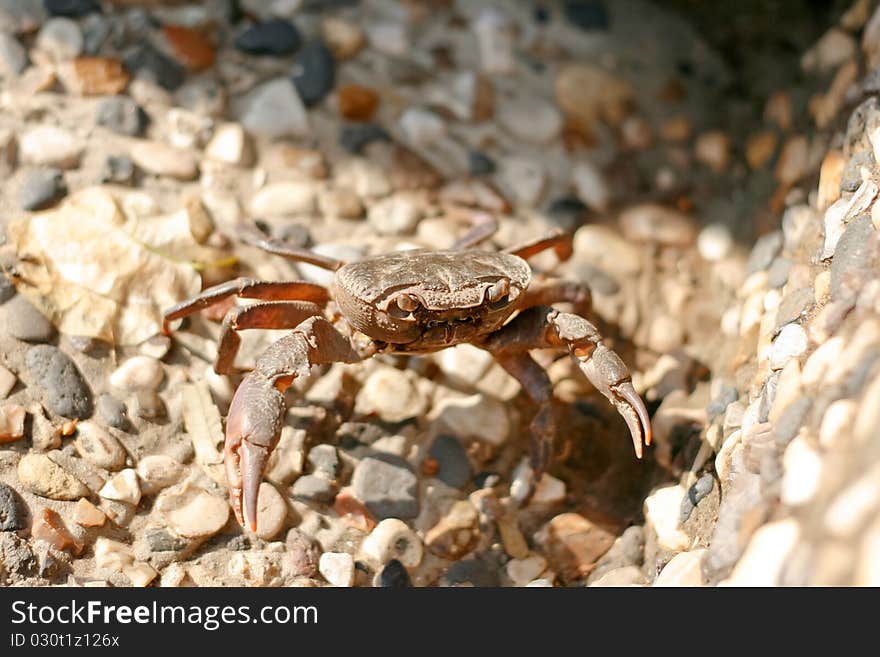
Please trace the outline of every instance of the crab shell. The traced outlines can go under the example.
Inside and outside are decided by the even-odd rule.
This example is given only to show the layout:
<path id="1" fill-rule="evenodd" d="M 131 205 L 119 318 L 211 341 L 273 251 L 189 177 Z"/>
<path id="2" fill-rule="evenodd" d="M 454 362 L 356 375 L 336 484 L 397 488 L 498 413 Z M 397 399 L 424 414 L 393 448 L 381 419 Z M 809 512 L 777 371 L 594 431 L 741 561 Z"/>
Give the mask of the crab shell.
<path id="1" fill-rule="evenodd" d="M 382 255 L 347 264 L 336 272 L 333 285 L 333 295 L 342 312 L 356 329 L 374 339 L 394 345 L 397 350 L 412 352 L 434 350 L 471 340 L 499 329 L 515 310 L 531 280 L 531 269 L 523 259 L 511 254 L 474 251 L 439 251 L 413 250 Z M 509 293 L 492 302 L 487 294 L 491 287 L 504 281 L 509 284 Z M 398 303 L 401 294 L 418 301 L 417 307 L 411 311 L 402 310 Z"/>

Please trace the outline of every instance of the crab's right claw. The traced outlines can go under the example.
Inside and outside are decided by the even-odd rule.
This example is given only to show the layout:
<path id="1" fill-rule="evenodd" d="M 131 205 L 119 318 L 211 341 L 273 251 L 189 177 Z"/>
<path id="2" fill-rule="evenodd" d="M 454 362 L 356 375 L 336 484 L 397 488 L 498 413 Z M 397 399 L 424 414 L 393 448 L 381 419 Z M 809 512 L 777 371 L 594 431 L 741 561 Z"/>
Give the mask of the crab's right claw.
<path id="1" fill-rule="evenodd" d="M 234 395 L 227 418 L 225 446 L 225 467 L 231 505 L 239 524 L 253 531 L 257 530 L 257 508 L 259 488 L 270 456 L 279 439 L 286 406 L 282 393 L 273 386 L 271 381 L 255 372 L 246 376 Z"/>

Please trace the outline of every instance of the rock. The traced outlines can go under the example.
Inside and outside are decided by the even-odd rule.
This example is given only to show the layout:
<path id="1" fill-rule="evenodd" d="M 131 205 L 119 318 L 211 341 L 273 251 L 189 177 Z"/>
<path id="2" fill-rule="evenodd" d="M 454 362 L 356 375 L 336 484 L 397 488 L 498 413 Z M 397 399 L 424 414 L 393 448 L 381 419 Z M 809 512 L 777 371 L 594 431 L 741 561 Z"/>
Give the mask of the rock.
<path id="1" fill-rule="evenodd" d="M 45 405 L 52 412 L 66 417 L 84 419 L 92 415 L 93 404 L 91 391 L 73 361 L 56 347 L 48 345 L 39 345 L 30 348 L 25 355 L 25 363 L 31 378 L 45 393 Z"/>
<path id="2" fill-rule="evenodd" d="M 285 540 L 285 546 L 292 562 L 292 569 L 296 576 L 307 577 L 313 577 L 317 572 L 320 553 L 320 549 L 312 540 L 299 530 L 294 528 L 289 531 Z"/>
<path id="3" fill-rule="evenodd" d="M 567 20 L 580 29 L 586 31 L 607 31 L 610 26 L 610 19 L 603 0 L 565 0 L 562 4 L 563 11 Z"/>
<path id="4" fill-rule="evenodd" d="M 337 486 L 325 476 L 313 474 L 301 476 L 296 480 L 291 490 L 292 496 L 296 499 L 319 504 L 331 504 L 336 496 L 337 492 Z"/>
<path id="5" fill-rule="evenodd" d="M 832 27 L 807 51 L 801 57 L 801 67 L 805 72 L 823 74 L 830 72 L 848 60 L 858 52 L 858 46 L 854 37 L 838 27 Z"/>
<path id="6" fill-rule="evenodd" d="M 784 237 L 782 231 L 775 231 L 762 236 L 758 239 L 752 249 L 747 264 L 747 273 L 750 274 L 760 271 L 766 270 L 780 251 L 782 247 Z"/>
<path id="7" fill-rule="evenodd" d="M 322 216 L 333 219 L 358 219 L 362 217 L 364 213 L 364 209 L 359 198 L 352 190 L 345 188 L 326 190 L 318 195 L 318 211 Z"/>
<path id="8" fill-rule="evenodd" d="M 40 496 L 58 500 L 74 500 L 90 495 L 89 489 L 75 477 L 62 468 L 44 454 L 31 454 L 23 455 L 17 466 L 18 478 L 24 488 L 33 493 Z"/>
<path id="9" fill-rule="evenodd" d="M 51 509 L 44 508 L 35 514 L 31 529 L 32 539 L 44 541 L 59 551 L 69 551 L 76 556 L 83 550 L 83 544 L 74 537 L 67 528 L 58 513 Z"/>
<path id="10" fill-rule="evenodd" d="M 340 143 L 349 153 L 356 154 L 362 153 L 363 149 L 370 144 L 377 141 L 391 141 L 391 137 L 387 131 L 380 125 L 373 123 L 366 123 L 368 124 L 346 125 L 342 127 L 340 135 Z"/>
<path id="11" fill-rule="evenodd" d="M 136 563 L 123 568 L 123 573 L 131 582 L 134 587 L 146 587 L 158 576 L 158 572 L 151 566 L 145 563 Z"/>
<path id="12" fill-rule="evenodd" d="M 566 487 L 564 482 L 546 473 L 544 473 L 536 485 L 535 490 L 529 502 L 530 505 L 538 505 L 543 504 L 548 505 L 557 504 L 563 501 L 566 495 Z"/>
<path id="13" fill-rule="evenodd" d="M 324 552 L 320 557 L 318 569 L 321 574 L 331 585 L 339 587 L 351 587 L 354 583 L 355 568 L 354 561 L 351 555 L 347 553 L 337 552 Z"/>
<path id="14" fill-rule="evenodd" d="M 750 135 L 746 143 L 746 150 L 745 154 L 747 163 L 751 169 L 756 170 L 760 169 L 771 160 L 776 150 L 778 138 L 775 132 L 769 131 L 763 131 Z"/>
<path id="15" fill-rule="evenodd" d="M 687 216 L 675 210 L 656 204 L 643 204 L 631 207 L 621 213 L 619 221 L 624 234 L 627 238 L 635 241 L 656 242 L 666 245 L 679 246 L 691 245 L 696 237 L 696 230 L 692 220 Z"/>
<path id="16" fill-rule="evenodd" d="M 339 87 L 337 94 L 339 113 L 343 118 L 354 121 L 369 121 L 374 115 L 379 103 L 379 97 L 376 91 L 370 88 L 354 84 L 347 84 Z"/>
<path id="17" fill-rule="evenodd" d="M 28 64 L 27 52 L 15 36 L 5 33 L 0 33 L 0 74 L 13 77 L 18 75 L 24 71 Z"/>
<path id="18" fill-rule="evenodd" d="M 5 333 L 25 342 L 36 343 L 42 343 L 50 341 L 55 335 L 55 329 L 49 320 L 40 312 L 22 295 L 17 294 L 0 306 L 0 325 Z"/>
<path id="19" fill-rule="evenodd" d="M 104 525 L 106 521 L 106 517 L 104 513 L 85 498 L 80 498 L 74 507 L 73 514 L 73 521 L 84 527 L 99 527 Z"/>
<path id="20" fill-rule="evenodd" d="M 97 124 L 119 134 L 134 137 L 141 136 L 149 121 L 148 117 L 142 108 L 133 100 L 126 96 L 112 96 L 102 100 L 97 107 L 95 120 Z"/>
<path id="21" fill-rule="evenodd" d="M 365 458 L 355 467 L 352 477 L 352 486 L 356 497 L 365 505 L 372 515 L 379 519 L 392 518 L 413 518 L 418 515 L 419 503 L 417 495 L 418 487 L 418 479 L 404 460 L 389 455 Z"/>
<path id="22" fill-rule="evenodd" d="M 788 444 L 783 455 L 784 474 L 782 480 L 780 498 L 783 503 L 793 507 L 809 503 L 815 496 L 819 489 L 821 481 L 823 467 L 821 455 L 805 438 L 797 436 Z"/>
<path id="23" fill-rule="evenodd" d="M 734 244 L 732 235 L 728 227 L 722 224 L 712 224 L 702 229 L 699 234 L 697 240 L 697 247 L 700 254 L 704 259 L 710 262 L 716 262 L 724 259 L 731 253 Z"/>
<path id="24" fill-rule="evenodd" d="M 85 96 L 119 94 L 125 90 L 131 78 L 130 74 L 117 59 L 102 57 L 79 57 L 72 61 L 61 64 L 58 68 L 58 74 L 64 86 L 69 92 Z"/>
<path id="25" fill-rule="evenodd" d="M 616 539 L 612 532 L 575 513 L 564 513 L 556 516 L 539 531 L 539 540 L 552 569 L 557 572 L 564 582 L 569 583 L 586 577 L 595 566 L 600 557 L 607 552 Z"/>
<path id="26" fill-rule="evenodd" d="M 161 27 L 164 38 L 176 60 L 184 64 L 186 68 L 192 71 L 202 71 L 211 67 L 215 60 L 215 52 L 212 41 L 202 30 L 183 26 L 167 24 Z M 174 86 L 171 90 L 178 88 Z"/>
<path id="27" fill-rule="evenodd" d="M 641 566 L 644 559 L 645 536 L 643 527 L 635 525 L 627 528 L 614 542 L 611 548 L 600 558 L 588 579 L 588 584 L 596 580 L 606 573 L 625 566 Z"/>
<path id="28" fill-rule="evenodd" d="M 312 183 L 307 181 L 286 181 L 269 184 L 257 192 L 250 202 L 250 209 L 253 214 L 261 218 L 309 214 L 314 213 L 317 187 Z"/>
<path id="29" fill-rule="evenodd" d="M 322 38 L 337 60 L 345 60 L 354 57 L 366 43 L 366 38 L 361 28 L 355 23 L 348 22 L 335 17 L 329 16 L 322 21 L 321 28 Z"/>
<path id="30" fill-rule="evenodd" d="M 308 107 L 316 105 L 334 88 L 336 76 L 336 64 L 332 53 L 325 43 L 319 39 L 309 42 L 303 47 L 294 64 L 292 80 L 303 103 Z"/>
<path id="31" fill-rule="evenodd" d="M 513 23 L 505 12 L 495 7 L 483 7 L 473 22 L 473 30 L 477 36 L 481 69 L 484 73 L 506 75 L 514 72 L 516 65 L 515 50 L 516 38 Z"/>
<path id="32" fill-rule="evenodd" d="M 355 403 L 355 412 L 363 415 L 376 414 L 385 422 L 400 422 L 409 418 L 422 415 L 427 409 L 427 399 L 419 388 L 416 380 L 411 372 L 390 367 L 378 368 L 369 375 L 357 395 Z"/>
<path id="33" fill-rule="evenodd" d="M 100 570 L 106 569 L 110 571 L 121 572 L 123 568 L 132 564 L 134 559 L 129 546 L 123 543 L 100 536 L 95 542 L 94 551 L 96 567 Z"/>
<path id="34" fill-rule="evenodd" d="M 121 471 L 108 481 L 99 491 L 99 495 L 103 498 L 122 502 L 136 506 L 140 501 L 142 495 L 136 471 L 130 468 Z"/>
<path id="35" fill-rule="evenodd" d="M 473 150 L 468 152 L 468 170 L 471 176 L 479 176 L 488 175 L 496 171 L 496 165 L 493 159 L 486 154 L 480 151 Z"/>
<path id="36" fill-rule="evenodd" d="M 428 417 L 460 440 L 475 439 L 496 446 L 503 444 L 511 433 L 510 421 L 505 404 L 497 399 L 484 394 L 478 394 L 465 397 L 451 396 L 438 402 Z"/>
<path id="37" fill-rule="evenodd" d="M 497 115 L 498 122 L 518 140 L 540 144 L 546 144 L 552 141 L 560 134 L 563 124 L 562 116 L 555 106 L 537 96 L 529 96 L 505 102 L 499 105 Z"/>
<path id="38" fill-rule="evenodd" d="M 680 525 L 687 522 L 693 510 L 700 502 L 704 498 L 711 492 L 714 486 L 714 479 L 711 473 L 707 473 L 698 479 L 688 490 L 687 495 L 682 501 L 679 518 Z"/>
<path id="39" fill-rule="evenodd" d="M 23 163 L 41 166 L 54 166 L 64 169 L 73 168 L 78 165 L 82 147 L 78 139 L 64 129 L 52 126 L 37 126 L 26 130 L 20 137 L 18 146 L 19 158 Z"/>
<path id="40" fill-rule="evenodd" d="M 533 158 L 521 156 L 510 156 L 501 161 L 500 179 L 507 194 L 518 202 L 527 207 L 535 207 L 540 201 L 546 191 L 547 175 L 540 161 Z"/>
<path id="41" fill-rule="evenodd" d="M 4 483 L 0 482 L 0 531 L 17 531 L 26 527 L 26 514 L 23 502 L 17 492 L 10 486 Z"/>
<path id="42" fill-rule="evenodd" d="M 111 471 L 119 470 L 124 466 L 126 459 L 126 453 L 118 440 L 93 422 L 85 421 L 77 424 L 77 436 L 74 443 L 77 451 L 86 461 L 100 468 Z"/>
<path id="43" fill-rule="evenodd" d="M 159 142 L 149 141 L 140 141 L 131 148 L 130 155 L 135 164 L 148 173 L 161 176 L 167 176 L 184 181 L 192 180 L 198 177 L 199 169 L 197 161 L 193 155 L 188 151 L 176 148 Z"/>
<path id="44" fill-rule="evenodd" d="M 253 145 L 249 136 L 240 124 L 233 122 L 227 122 L 217 127 L 211 139 L 204 150 L 206 156 L 217 161 L 239 166 L 247 166 L 251 164 L 254 156 Z"/>
<path id="45" fill-rule="evenodd" d="M 804 175 L 808 161 L 809 151 L 809 145 L 807 139 L 802 136 L 791 136 L 784 144 L 780 153 L 774 173 L 776 180 L 782 185 L 792 185 Z"/>
<path id="46" fill-rule="evenodd" d="M 798 357 L 806 351 L 808 344 L 808 339 L 805 330 L 798 324 L 792 323 L 784 326 L 777 337 L 773 342 L 770 352 L 770 365 L 772 369 L 777 370 L 785 366 L 789 359 Z"/>
<path id="47" fill-rule="evenodd" d="M 479 514 L 469 501 L 459 501 L 454 503 L 450 509 L 425 535 L 425 544 L 431 552 L 445 559 L 457 560 L 472 550 L 476 545 L 479 538 L 479 530 L 478 526 Z"/>
<path id="48" fill-rule="evenodd" d="M 485 587 L 499 587 L 497 564 L 490 562 L 486 559 L 480 558 L 471 558 L 454 562 L 449 567 L 440 580 L 440 586 L 462 586 Z"/>
<path id="49" fill-rule="evenodd" d="M 612 587 L 635 586 L 643 586 L 647 584 L 647 581 L 639 568 L 632 566 L 627 566 L 609 571 L 600 577 L 590 583 L 590 587 Z"/>
<path id="50" fill-rule="evenodd" d="M 830 149 L 824 158 L 820 167 L 817 207 L 821 211 L 825 211 L 829 206 L 840 198 L 840 188 L 841 180 L 846 161 L 842 151 L 835 149 Z"/>
<path id="51" fill-rule="evenodd" d="M 83 36 L 78 23 L 68 18 L 59 17 L 50 19 L 44 23 L 37 36 L 35 44 L 38 49 L 48 54 L 51 59 L 57 62 L 72 59 L 81 54 L 84 44 Z"/>
<path id="52" fill-rule="evenodd" d="M 667 563 L 654 581 L 654 586 L 680 586 L 696 587 L 705 585 L 705 581 L 702 573 L 701 562 L 706 550 L 699 549 L 677 554 Z"/>
<path id="53" fill-rule="evenodd" d="M 674 551 L 686 550 L 690 543 L 687 534 L 680 529 L 681 509 L 688 491 L 681 484 L 657 488 L 644 502 L 644 511 L 647 523 L 653 527 L 656 533 L 659 546 L 663 549 Z"/>
<path id="54" fill-rule="evenodd" d="M 461 488 L 470 480 L 472 473 L 470 461 L 465 450 L 461 444 L 454 436 L 440 435 L 434 441 L 429 451 L 429 455 L 436 460 L 438 469 L 434 476 L 453 488 Z"/>
<path id="55" fill-rule="evenodd" d="M 637 274 L 641 271 L 642 259 L 640 251 L 634 246 L 609 227 L 591 224 L 580 227 L 575 234 L 573 244 L 576 257 L 610 273 L 628 276 Z"/>
<path id="56" fill-rule="evenodd" d="M 787 519 L 766 524 L 755 532 L 745 551 L 728 579 L 722 581 L 720 585 L 733 586 L 773 586 L 778 584 L 780 575 L 800 534 L 800 530 L 795 519 Z"/>
<path id="57" fill-rule="evenodd" d="M 71 18 L 79 18 L 94 13 L 101 13 L 100 3 L 95 0 L 43 0 L 44 7 L 48 14 L 52 16 L 61 16 Z"/>
<path id="58" fill-rule="evenodd" d="M 274 486 L 267 482 L 262 482 L 259 489 L 257 515 L 257 537 L 268 541 L 274 539 L 284 528 L 287 522 L 288 510 L 286 501 Z"/>
<path id="59" fill-rule="evenodd" d="M 215 496 L 200 488 L 186 482 L 173 488 L 166 489 L 156 500 L 154 507 L 172 530 L 179 535 L 189 538 L 197 538 L 210 536 L 220 531 L 227 522 L 229 514 L 229 506 L 225 499 Z"/>
<path id="60" fill-rule="evenodd" d="M 421 539 L 407 525 L 397 518 L 387 518 L 378 523 L 364 540 L 360 547 L 360 552 L 363 558 L 377 566 L 388 564 L 391 560 L 398 560 L 405 568 L 415 568 L 421 563 L 423 556 L 423 547 Z"/>
<path id="61" fill-rule="evenodd" d="M 286 78 L 274 78 L 255 87 L 242 98 L 237 116 L 243 127 L 251 133 L 273 139 L 284 137 L 307 137 L 311 131 L 305 107 L 292 82 Z"/>
<path id="62" fill-rule="evenodd" d="M 508 576 L 517 586 L 524 586 L 538 577 L 547 567 L 547 560 L 542 556 L 537 554 L 533 554 L 527 557 L 519 559 L 512 559 L 506 564 L 505 569 Z"/>
<path id="63" fill-rule="evenodd" d="M 178 461 L 170 456 L 159 454 L 146 456 L 140 459 L 136 469 L 140 482 L 141 490 L 144 495 L 153 495 L 168 487 L 177 483 L 182 477 L 184 473 L 184 466 Z"/>
<path id="64" fill-rule="evenodd" d="M 870 245 L 874 238 L 875 229 L 869 215 L 862 215 L 849 223 L 837 244 L 831 266 L 831 279 L 830 290 L 832 298 L 836 298 L 840 293 L 845 275 L 850 272 L 857 272 L 865 269 L 872 260 Z"/>
<path id="65" fill-rule="evenodd" d="M 130 185 L 133 181 L 135 170 L 135 166 L 132 160 L 126 156 L 114 156 L 110 155 L 107 159 L 101 173 L 100 178 L 101 182 L 123 185 Z"/>
<path id="66" fill-rule="evenodd" d="M 555 94 L 557 102 L 562 111 L 577 120 L 580 125 L 589 132 L 593 132 L 596 123 L 600 120 L 612 126 L 618 126 L 630 111 L 631 106 L 635 105 L 636 93 L 632 86 L 625 80 L 596 66 L 585 64 L 569 64 L 561 68 L 555 79 Z"/>
<path id="67" fill-rule="evenodd" d="M 163 401 L 159 394 L 154 391 L 147 389 L 137 389 L 134 394 L 134 411 L 137 416 L 149 420 L 155 420 L 167 416 L 167 410 Z"/>
<path id="68" fill-rule="evenodd" d="M 60 169 L 52 168 L 48 169 L 38 169 L 31 172 L 25 179 L 20 190 L 18 199 L 20 208 L 27 211 L 35 211 L 45 209 L 54 205 L 67 194 L 67 188 L 64 180 L 63 173 Z"/>
<path id="69" fill-rule="evenodd" d="M 17 382 L 16 376 L 9 370 L 1 365 L 0 366 L 0 399 L 5 399 L 13 390 Z"/>
<path id="70" fill-rule="evenodd" d="M 579 199 L 585 203 L 592 210 L 602 213 L 608 210 L 611 199 L 611 191 L 601 171 L 593 164 L 587 161 L 581 161 L 574 165 L 572 172 L 572 181 Z"/>
<path id="71" fill-rule="evenodd" d="M 826 509 L 823 515 L 823 522 L 825 530 L 831 535 L 841 540 L 853 540 L 859 533 L 875 516 L 877 507 L 880 502 L 880 482 L 878 466 L 874 464 L 872 468 L 853 482 L 846 485 L 833 499 Z"/>
<path id="72" fill-rule="evenodd" d="M 398 235 L 411 234 L 425 214 L 426 204 L 424 196 L 417 192 L 401 191 L 375 203 L 368 211 L 367 220 L 374 227 L 378 233 L 385 235 Z"/>
<path id="73" fill-rule="evenodd" d="M 161 361 L 149 356 L 135 356 L 128 359 L 109 376 L 109 384 L 120 391 L 131 392 L 142 389 L 156 390 L 164 379 L 164 371 Z"/>
<path id="74" fill-rule="evenodd" d="M 295 53 L 302 45 L 302 38 L 298 29 L 290 22 L 282 18 L 273 18 L 268 20 L 256 23 L 237 36 L 234 43 L 237 49 L 252 55 L 267 55 L 278 56 Z"/>
<path id="75" fill-rule="evenodd" d="M 340 473 L 341 465 L 336 448 L 333 445 L 324 444 L 315 446 L 309 451 L 307 459 L 313 468 L 316 474 L 321 474 L 332 480 L 337 478 Z"/>
<path id="76" fill-rule="evenodd" d="M 429 110 L 418 107 L 411 107 L 402 114 L 399 120 L 400 127 L 409 144 L 416 147 L 428 147 L 435 144 L 446 136 L 447 130 L 446 122 L 437 114 Z"/>
<path id="77" fill-rule="evenodd" d="M 123 62 L 126 69 L 138 77 L 152 82 L 169 91 L 173 91 L 179 88 L 184 82 L 186 75 L 185 68 L 172 59 L 161 53 L 154 47 L 147 42 L 136 46 L 124 57 Z"/>
<path id="78" fill-rule="evenodd" d="M 110 426 L 122 430 L 126 430 L 130 427 L 125 404 L 117 400 L 107 393 L 104 393 L 99 396 L 97 403 L 97 408 L 99 416 Z"/>
<path id="79" fill-rule="evenodd" d="M 696 141 L 694 148 L 695 158 L 700 162 L 706 165 L 716 173 L 722 173 L 727 169 L 730 159 L 730 137 L 725 133 L 721 131 L 710 131 L 699 135 Z"/>
<path id="80" fill-rule="evenodd" d="M 375 585 L 385 588 L 407 588 L 412 586 L 412 582 L 406 569 L 401 562 L 396 559 L 391 559 L 377 575 Z"/>

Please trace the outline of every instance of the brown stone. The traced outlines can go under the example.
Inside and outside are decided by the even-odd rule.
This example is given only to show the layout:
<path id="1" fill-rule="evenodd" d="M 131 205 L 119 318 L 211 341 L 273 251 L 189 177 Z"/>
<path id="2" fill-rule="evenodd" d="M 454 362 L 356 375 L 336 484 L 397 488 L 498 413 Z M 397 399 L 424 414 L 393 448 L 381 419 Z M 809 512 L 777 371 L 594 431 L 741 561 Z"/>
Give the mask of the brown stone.
<path id="1" fill-rule="evenodd" d="M 84 545 L 70 533 L 58 513 L 48 508 L 43 508 L 35 515 L 32 527 L 32 538 L 45 541 L 57 549 L 63 551 L 70 551 L 77 556 L 82 550 Z"/>
<path id="2" fill-rule="evenodd" d="M 25 408 L 17 404 L 6 404 L 0 408 L 0 444 L 13 442 L 21 439 L 24 435 L 24 425 L 26 416 L 26 412 Z"/>
<path id="3" fill-rule="evenodd" d="M 215 59 L 215 51 L 211 40 L 200 31 L 195 29 L 172 25 L 165 25 L 163 29 L 163 33 L 172 49 L 176 58 L 188 68 L 193 71 L 202 71 L 212 66 Z"/>
<path id="4" fill-rule="evenodd" d="M 131 77 L 118 60 L 112 58 L 96 57 L 80 57 L 70 62 L 62 65 L 59 69 L 59 74 L 66 88 L 73 92 L 84 96 L 97 95 L 110 95 L 122 93 L 125 89 Z"/>
<path id="5" fill-rule="evenodd" d="M 545 554 L 551 566 L 566 583 L 581 579 L 591 572 L 599 558 L 609 550 L 616 538 L 615 534 L 576 513 L 563 513 L 553 518 L 546 527 L 546 536 L 544 542 Z"/>
<path id="6" fill-rule="evenodd" d="M 355 84 L 348 84 L 338 87 L 338 105 L 340 114 L 345 118 L 354 121 L 369 121 L 374 115 L 379 103 L 379 96 L 373 89 Z"/>

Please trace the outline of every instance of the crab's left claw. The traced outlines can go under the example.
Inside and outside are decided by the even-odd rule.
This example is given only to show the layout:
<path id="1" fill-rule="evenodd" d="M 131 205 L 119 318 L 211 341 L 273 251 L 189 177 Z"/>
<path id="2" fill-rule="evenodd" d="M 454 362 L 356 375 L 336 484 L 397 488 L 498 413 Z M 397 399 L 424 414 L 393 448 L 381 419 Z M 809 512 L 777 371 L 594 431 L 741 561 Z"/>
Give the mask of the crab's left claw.
<path id="1" fill-rule="evenodd" d="M 630 374 L 625 364 L 614 351 L 599 342 L 588 356 L 580 356 L 573 354 L 581 369 L 594 386 L 614 405 L 627 424 L 630 431 L 636 456 L 641 459 L 643 455 L 643 445 L 650 445 L 652 440 L 652 429 L 647 409 L 632 384 Z"/>
<path id="2" fill-rule="evenodd" d="M 256 532 L 259 487 L 270 456 L 279 439 L 286 406 L 281 392 L 275 388 L 270 380 L 255 371 L 246 376 L 234 395 L 227 418 L 225 448 L 225 466 L 230 495 L 230 502 L 240 525 Z"/>

